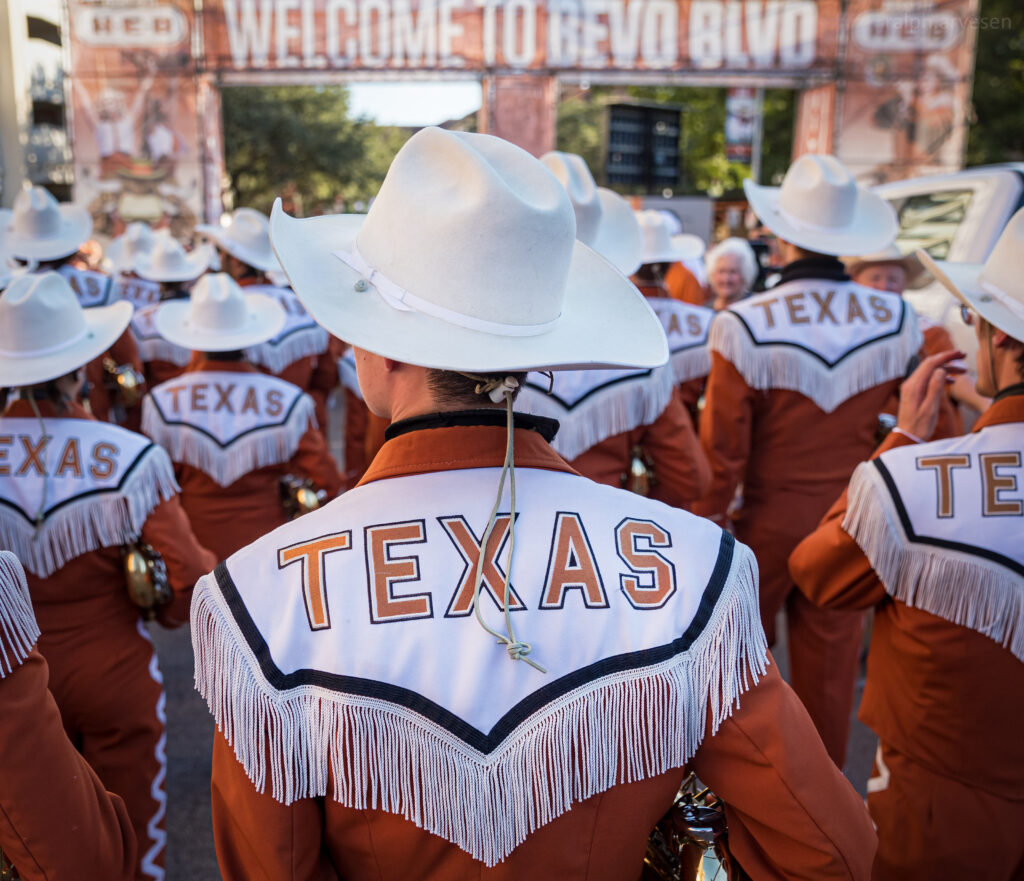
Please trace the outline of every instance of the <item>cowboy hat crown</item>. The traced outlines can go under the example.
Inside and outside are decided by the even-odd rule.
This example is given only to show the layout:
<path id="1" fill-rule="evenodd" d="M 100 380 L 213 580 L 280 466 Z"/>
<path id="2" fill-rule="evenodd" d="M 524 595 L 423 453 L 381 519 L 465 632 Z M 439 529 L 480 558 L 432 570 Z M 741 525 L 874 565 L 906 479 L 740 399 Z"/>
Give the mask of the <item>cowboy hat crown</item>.
<path id="1" fill-rule="evenodd" d="M 156 236 L 156 243 L 150 250 L 137 253 L 132 264 L 137 275 L 150 281 L 169 283 L 191 281 L 202 275 L 209 267 L 213 254 L 209 245 L 202 245 L 190 253 L 185 251 L 181 243 L 169 235 Z"/>
<path id="2" fill-rule="evenodd" d="M 133 265 L 136 258 L 151 251 L 157 244 L 158 236 L 146 222 L 136 221 L 129 224 L 123 234 L 112 241 L 107 250 L 107 257 L 115 268 L 122 268 L 133 271 Z"/>
<path id="3" fill-rule="evenodd" d="M 752 208 L 760 220 L 775 234 L 786 241 L 813 252 L 837 256 L 879 251 L 893 242 L 898 226 L 895 210 L 882 197 L 858 185 L 849 169 L 833 155 L 806 154 L 797 158 L 787 171 L 781 187 L 759 186 L 749 179 L 744 181 L 744 189 Z"/>
<path id="4" fill-rule="evenodd" d="M 1011 218 L 984 264 L 969 264 L 934 260 L 925 250 L 918 250 L 917 255 L 928 270 L 952 293 L 992 325 L 1017 340 L 1024 341 L 1024 209 L 1020 209 Z"/>
<path id="5" fill-rule="evenodd" d="M 13 210 L 0 211 L 0 226 L 5 232 L 5 246 L 12 255 L 22 260 L 56 260 L 73 255 L 92 234 L 93 222 L 87 210 L 81 206 L 59 203 L 49 191 L 39 186 L 33 186 L 20 192 L 15 199 Z"/>
<path id="6" fill-rule="evenodd" d="M 234 351 L 257 345 L 273 338 L 283 328 L 286 318 L 285 310 L 278 301 L 268 296 L 256 293 L 248 294 L 226 273 L 205 274 L 195 285 L 188 300 L 171 300 L 161 304 L 154 318 L 154 324 L 158 333 L 170 342 L 192 350 L 213 352 L 220 351 Z"/>
<path id="7" fill-rule="evenodd" d="M 368 214 L 325 216 L 299 220 L 288 217 L 277 201 L 270 221 L 273 246 L 300 300 L 319 323 L 355 346 L 411 364 L 449 370 L 497 371 L 579 367 L 656 366 L 667 361 L 667 344 L 657 318 L 638 291 L 616 269 L 576 239 L 575 216 L 567 192 L 543 165 L 524 150 L 496 137 L 426 128 L 414 135 L 398 153 Z"/>
<path id="8" fill-rule="evenodd" d="M 639 224 L 643 242 L 643 264 L 668 262 L 678 262 L 701 257 L 705 250 L 705 243 L 699 237 L 692 234 L 680 233 L 672 235 L 665 215 L 662 211 L 650 209 L 636 212 L 636 217 Z"/>
<path id="9" fill-rule="evenodd" d="M 44 382 L 65 375 L 97 357 L 109 348 L 126 329 L 133 313 L 131 304 L 123 301 L 107 306 L 84 310 L 67 281 L 55 272 L 24 275 L 15 279 L 0 296 L 0 386 L 16 387 Z"/>
<path id="10" fill-rule="evenodd" d="M 615 192 L 597 186 L 585 161 L 579 155 L 553 151 L 541 156 L 541 161 L 556 177 L 568 193 L 575 214 L 578 239 L 604 257 L 626 275 L 632 274 L 640 266 L 643 248 L 639 226 L 629 203 Z"/>
<path id="11" fill-rule="evenodd" d="M 263 272 L 280 271 L 280 267 L 271 245 L 269 233 L 269 222 L 266 216 L 252 208 L 239 208 L 231 216 L 227 226 L 208 225 L 208 224 L 197 225 L 196 230 L 211 239 L 226 252 L 247 264 Z"/>

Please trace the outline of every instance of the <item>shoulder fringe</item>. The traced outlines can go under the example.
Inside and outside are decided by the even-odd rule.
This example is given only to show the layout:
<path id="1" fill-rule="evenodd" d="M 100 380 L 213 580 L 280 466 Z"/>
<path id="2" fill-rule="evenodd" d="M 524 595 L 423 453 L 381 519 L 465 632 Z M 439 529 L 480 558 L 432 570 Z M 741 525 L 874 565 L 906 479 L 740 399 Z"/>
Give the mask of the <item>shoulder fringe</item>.
<path id="1" fill-rule="evenodd" d="M 296 402 L 284 424 L 265 426 L 248 432 L 225 446 L 220 446 L 213 438 L 199 430 L 184 424 L 169 425 L 162 420 L 158 410 L 149 397 L 144 400 L 141 427 L 142 432 L 165 448 L 174 462 L 188 465 L 203 471 L 221 486 L 229 486 L 248 472 L 267 466 L 287 462 L 294 454 L 303 436 L 311 425 L 316 427 L 315 406 L 309 395 L 302 393 Z"/>
<path id="2" fill-rule="evenodd" d="M 324 355 L 328 347 L 329 336 L 326 330 L 314 323 L 309 326 L 296 329 L 278 342 L 268 342 L 244 350 L 246 357 L 255 364 L 263 367 L 275 373 L 279 373 L 296 361 L 307 357 Z"/>
<path id="3" fill-rule="evenodd" d="M 378 699 L 339 695 L 311 685 L 280 692 L 267 685 L 254 655 L 241 635 L 212 573 L 198 582 L 191 606 L 196 688 L 204 696 L 219 727 L 254 786 L 286 804 L 301 798 L 329 796 L 352 809 L 378 809 L 393 813 L 449 841 L 489 867 L 499 863 L 530 834 L 580 802 L 615 785 L 645 779 L 686 764 L 702 743 L 710 711 L 713 732 L 739 706 L 741 694 L 757 683 L 767 668 L 766 644 L 758 612 L 756 563 L 750 550 L 736 544 L 730 575 L 705 630 L 688 651 L 652 667 L 630 670 L 589 683 L 538 711 L 487 757 L 420 715 Z M 335 769 L 332 789 L 328 771 Z M 495 663 L 508 663 L 496 653 Z"/>
<path id="4" fill-rule="evenodd" d="M 8 551 L 0 551 L 0 680 L 23 662 L 38 639 L 40 634 L 31 603 L 24 570 L 16 556 Z"/>
<path id="5" fill-rule="evenodd" d="M 143 362 L 164 361 L 182 368 L 188 364 L 192 356 L 192 351 L 182 346 L 177 345 L 160 338 L 137 341 L 140 357 Z"/>
<path id="6" fill-rule="evenodd" d="M 674 371 L 667 368 L 657 368 L 649 377 L 645 376 L 638 381 L 625 380 L 603 391 L 596 392 L 567 411 L 554 397 L 539 390 L 530 395 L 528 409 L 532 414 L 557 419 L 561 425 L 551 446 L 566 460 L 571 461 L 602 441 L 641 426 L 653 423 L 664 411 L 671 401 L 676 381 Z"/>
<path id="7" fill-rule="evenodd" d="M 681 350 L 670 355 L 670 362 L 676 384 L 681 384 L 699 378 L 705 377 L 709 374 L 711 362 L 710 352 L 706 343 Z"/>
<path id="8" fill-rule="evenodd" d="M 758 390 L 783 389 L 795 391 L 809 398 L 823 411 L 831 412 L 852 396 L 880 384 L 904 376 L 910 359 L 920 350 L 923 340 L 912 309 L 904 303 L 904 323 L 899 335 L 868 344 L 849 355 L 831 369 L 813 355 L 793 346 L 774 344 L 756 345 L 739 318 L 727 311 L 720 313 L 712 323 L 708 346 L 732 363 L 750 387 Z"/>
<path id="9" fill-rule="evenodd" d="M 48 515 L 38 530 L 20 514 L 5 508 L 0 509 L 0 543 L 15 553 L 29 571 L 41 578 L 48 577 L 72 559 L 100 548 L 118 546 L 138 538 L 148 516 L 162 502 L 174 497 L 179 491 L 172 464 L 165 451 L 152 443 L 141 454 L 129 476 L 118 489 L 89 495 L 71 501 Z"/>
<path id="10" fill-rule="evenodd" d="M 997 562 L 957 551 L 908 541 L 877 467 L 866 461 L 855 470 L 850 486 L 848 510 L 842 526 L 864 552 L 888 594 L 901 602 L 987 636 L 1024 661 L 1024 591 L 1020 577 Z"/>

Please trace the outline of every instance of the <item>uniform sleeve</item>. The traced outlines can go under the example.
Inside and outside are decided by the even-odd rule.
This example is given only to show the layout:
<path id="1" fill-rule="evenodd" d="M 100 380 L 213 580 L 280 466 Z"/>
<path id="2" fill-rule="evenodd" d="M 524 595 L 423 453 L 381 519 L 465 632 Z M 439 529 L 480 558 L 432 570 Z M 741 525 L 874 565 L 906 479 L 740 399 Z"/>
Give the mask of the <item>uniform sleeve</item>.
<path id="1" fill-rule="evenodd" d="M 741 697 L 741 703 L 713 736 L 709 732 L 690 765 L 700 778 L 725 802 L 730 850 L 747 874 L 756 879 L 804 879 L 816 881 L 869 878 L 877 841 L 866 807 L 828 755 L 803 705 L 782 679 L 774 662 L 760 682 Z"/>
<path id="2" fill-rule="evenodd" d="M 749 456 L 753 421 L 754 390 L 750 388 L 734 366 L 717 352 L 713 352 L 711 369 L 705 392 L 705 405 L 700 422 L 700 440 L 711 467 L 711 485 L 709 490 L 692 508 L 694 513 L 722 521 L 733 499 L 737 487 L 743 478 Z"/>
<path id="3" fill-rule="evenodd" d="M 103 358 L 108 356 L 118 365 L 129 365 L 143 376 L 144 366 L 139 353 L 137 344 L 129 328 L 117 339 L 108 351 L 98 358 L 86 364 L 86 379 L 89 384 L 89 393 L 88 398 L 92 415 L 100 421 L 109 421 L 112 404 L 110 395 L 105 385 L 105 371 L 103 367 Z"/>
<path id="4" fill-rule="evenodd" d="M 217 732 L 214 739 L 211 788 L 213 829 L 219 867 L 223 881 L 338 881 L 339 876 L 325 850 L 323 838 L 324 816 L 322 802 L 317 799 L 301 799 L 285 805 L 255 788 L 221 733 Z"/>
<path id="5" fill-rule="evenodd" d="M 0 847 L 26 881 L 49 879 L 79 879 L 83 881 L 108 881 L 134 878 L 136 842 L 124 804 L 118 796 L 107 793 L 94 772 L 68 740 L 56 705 L 47 688 L 48 670 L 45 660 L 34 648 L 21 665 L 0 681 Z"/>
<path id="6" fill-rule="evenodd" d="M 710 485 L 711 472 L 688 413 L 680 398 L 678 392 L 674 392 L 669 404 L 656 421 L 646 428 L 641 441 L 643 448 L 652 461 L 657 482 L 651 496 L 658 500 L 677 507 L 686 507 L 706 493 Z"/>
<path id="7" fill-rule="evenodd" d="M 289 469 L 294 470 L 312 481 L 316 488 L 326 490 L 329 498 L 335 498 L 345 487 L 345 482 L 328 448 L 324 433 L 310 427 L 300 440 L 298 448 L 289 463 Z"/>
<path id="8" fill-rule="evenodd" d="M 215 555 L 200 544 L 181 505 L 179 496 L 175 496 L 159 504 L 146 520 L 142 530 L 142 539 L 161 554 L 167 567 L 168 577 L 174 592 L 174 601 L 158 611 L 158 619 L 163 626 L 174 627 L 187 623 L 193 587 L 200 577 L 215 568 L 218 561 Z"/>
<path id="9" fill-rule="evenodd" d="M 789 570 L 795 584 L 805 596 L 817 605 L 826 608 L 854 610 L 871 608 L 884 600 L 887 594 L 866 556 L 854 540 L 842 527 L 848 508 L 848 488 L 827 513 L 817 528 L 797 545 L 789 559 Z M 891 432 L 875 453 L 876 457 L 887 450 L 914 442 L 900 434 Z"/>

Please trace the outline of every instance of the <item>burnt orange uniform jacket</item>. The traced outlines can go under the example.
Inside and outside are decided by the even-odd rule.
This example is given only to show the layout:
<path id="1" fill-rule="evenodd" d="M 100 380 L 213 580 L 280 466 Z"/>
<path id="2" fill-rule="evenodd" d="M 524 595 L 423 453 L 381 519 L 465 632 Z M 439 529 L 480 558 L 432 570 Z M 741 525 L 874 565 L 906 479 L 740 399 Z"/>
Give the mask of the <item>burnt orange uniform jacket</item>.
<path id="1" fill-rule="evenodd" d="M 693 272 L 681 263 L 673 263 L 665 274 L 665 286 L 670 296 L 681 301 L 700 306 L 706 305 L 708 297 L 706 292 Z"/>
<path id="2" fill-rule="evenodd" d="M 103 365 L 103 359 L 108 356 L 118 365 L 129 365 L 141 375 L 143 374 L 144 366 L 139 356 L 138 348 L 130 329 L 127 329 L 104 355 L 88 363 L 85 368 L 86 379 L 89 384 L 88 400 L 92 414 L 100 421 L 109 421 L 114 404 L 104 382 L 106 374 Z M 135 422 L 137 424 L 137 408 L 136 406 Z"/>
<path id="3" fill-rule="evenodd" d="M 788 570 L 788 557 L 799 541 L 814 530 L 826 510 L 844 490 L 855 467 L 874 450 L 878 415 L 900 386 L 897 378 L 850 397 L 829 414 L 799 392 L 784 389 L 758 390 L 751 388 L 733 364 L 714 351 L 700 426 L 700 439 L 712 467 L 711 490 L 691 508 L 694 512 L 723 522 L 738 486 L 742 483 L 742 504 L 734 518 L 735 536 L 753 549 L 759 563 L 762 622 L 770 644 L 774 642 L 776 612 L 787 603 L 791 680 L 814 720 L 830 752 L 840 766 L 844 760 L 861 630 L 860 615 L 818 610 L 796 592 Z M 792 266 L 813 273 L 817 261 L 804 260 Z M 820 261 L 826 273 L 833 262 L 840 276 L 846 277 L 838 261 Z"/>
<path id="4" fill-rule="evenodd" d="M 336 879 L 391 881 L 549 878 L 618 881 L 638 878 L 649 831 L 669 806 L 684 775 L 683 768 L 634 784 L 620 785 L 584 801 L 529 836 L 506 860 L 489 869 L 455 846 L 392 813 L 347 808 L 329 799 L 300 799 L 287 806 L 255 790 L 224 736 L 215 736 L 212 789 L 215 839 L 224 881 L 326 881 Z M 743 695 L 741 704 L 713 735 L 709 731 L 690 766 L 727 801 L 732 849 L 746 870 L 756 879 L 810 879 L 867 878 L 876 842 L 862 802 L 828 758 L 802 706 L 771 665 L 762 681 Z M 414 430 L 386 441 L 362 483 L 414 474 L 477 467 L 500 467 L 505 455 L 506 433 L 501 427 L 473 426 Z M 516 430 L 516 465 L 564 471 L 567 466 L 536 432 Z"/>
<path id="5" fill-rule="evenodd" d="M 140 859 L 149 857 L 155 865 L 163 865 L 162 828 L 166 797 L 162 794 L 163 755 L 159 745 L 165 729 L 157 710 L 163 695 L 153 649 L 141 625 L 138 609 L 127 596 L 120 547 L 106 547 L 74 557 L 46 579 L 27 573 L 28 584 L 41 634 L 37 647 L 49 665 L 49 685 L 68 734 L 106 786 L 124 799 L 135 831 Z M 177 496 L 158 504 L 142 526 L 141 539 L 162 553 L 175 600 L 159 612 L 158 620 L 169 627 L 187 623 L 194 581 L 217 559 L 197 542 Z M 72 404 L 71 411 L 59 415 L 51 403 L 41 400 L 37 405 L 42 415 L 90 419 L 83 409 Z M 10 404 L 4 415 L 21 418 L 33 417 L 30 403 L 20 400 Z M 53 877 L 76 878 L 79 874 L 72 872 Z M 41 799 L 33 808 L 46 804 Z M 148 877 L 139 870 L 138 878 Z"/>
<path id="6" fill-rule="evenodd" d="M 592 447 L 572 461 L 572 467 L 583 475 L 603 484 L 622 487 L 630 466 L 631 451 L 639 445 L 651 462 L 655 480 L 650 496 L 675 507 L 685 508 L 706 492 L 710 485 L 710 469 L 688 413 L 677 390 L 664 411 L 653 423 L 610 437 Z"/>
<path id="7" fill-rule="evenodd" d="M 278 484 L 281 477 L 290 474 L 311 479 L 317 488 L 326 490 L 330 498 L 341 492 L 344 482 L 330 454 L 322 432 L 310 427 L 303 436 L 290 461 L 252 470 L 228 486 L 222 486 L 200 468 L 175 462 L 175 471 L 182 491 L 181 500 L 193 530 L 201 542 L 221 560 L 285 522 L 287 518 L 279 496 Z M 247 362 L 207 360 L 197 352 L 186 372 L 219 371 L 243 373 L 259 373 L 258 369 Z"/>
<path id="8" fill-rule="evenodd" d="M 889 787 L 869 794 L 868 803 L 880 832 L 878 878 L 930 879 L 963 878 L 1020 879 L 1024 872 L 1024 662 L 984 635 L 889 597 L 864 553 L 841 526 L 848 507 L 845 491 L 820 524 L 793 552 L 789 563 L 796 584 L 813 602 L 835 609 L 875 609 L 875 615 L 865 688 L 858 716 L 879 735 L 892 777 Z M 974 429 L 1002 423 L 1024 423 L 1024 395 L 997 400 L 980 418 Z M 877 452 L 913 442 L 901 435 L 892 434 Z"/>

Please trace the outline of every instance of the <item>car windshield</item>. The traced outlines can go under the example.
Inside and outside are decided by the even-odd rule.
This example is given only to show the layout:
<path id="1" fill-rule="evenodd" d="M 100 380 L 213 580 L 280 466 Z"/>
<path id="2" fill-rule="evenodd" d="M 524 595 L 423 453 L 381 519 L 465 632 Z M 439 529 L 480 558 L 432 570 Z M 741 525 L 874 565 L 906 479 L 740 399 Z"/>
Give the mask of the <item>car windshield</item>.
<path id="1" fill-rule="evenodd" d="M 899 229 L 895 242 L 902 254 L 912 253 L 919 248 L 926 250 L 934 259 L 946 259 L 973 195 L 973 189 L 941 191 L 910 196 L 901 203 L 894 203 L 899 219 Z"/>

